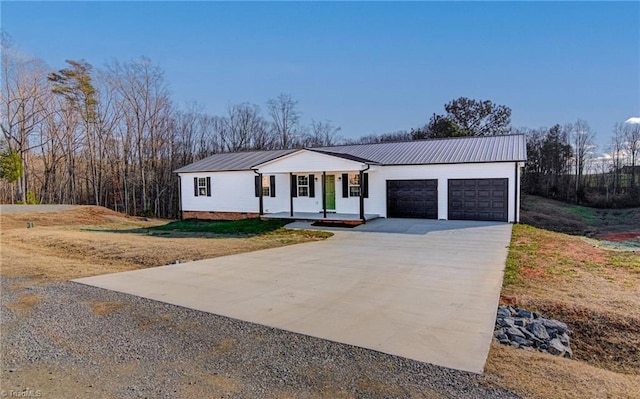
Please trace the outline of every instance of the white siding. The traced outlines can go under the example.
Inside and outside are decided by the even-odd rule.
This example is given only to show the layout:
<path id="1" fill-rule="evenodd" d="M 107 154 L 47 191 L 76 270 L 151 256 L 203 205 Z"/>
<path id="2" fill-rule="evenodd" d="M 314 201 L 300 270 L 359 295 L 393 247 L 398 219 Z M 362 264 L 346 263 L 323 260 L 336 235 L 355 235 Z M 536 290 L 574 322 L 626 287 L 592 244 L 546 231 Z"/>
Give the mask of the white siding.
<path id="1" fill-rule="evenodd" d="M 276 186 L 276 197 L 263 197 L 263 209 L 265 213 L 276 213 L 290 210 L 290 203 L 289 199 L 290 193 L 290 183 L 288 174 L 275 174 Z M 265 174 L 262 176 L 270 176 L 269 174 Z"/>
<path id="2" fill-rule="evenodd" d="M 433 165 L 416 165 L 373 167 L 369 177 L 369 200 L 365 207 L 365 213 L 376 213 L 386 217 L 386 180 L 416 179 L 438 179 L 438 219 L 448 219 L 448 179 L 509 178 L 508 217 L 509 222 L 514 222 L 515 208 L 514 204 L 515 186 L 514 182 L 515 172 L 515 163 L 511 162 L 499 163 L 459 164 Z"/>
<path id="3" fill-rule="evenodd" d="M 515 188 L 514 179 L 516 171 L 514 162 L 499 163 L 390 166 L 372 166 L 369 172 L 369 198 L 365 198 L 365 213 L 386 217 L 386 181 L 408 179 L 438 179 L 438 219 L 448 219 L 448 179 L 473 178 L 507 178 L 509 182 L 508 213 L 508 220 L 513 223 L 515 216 Z M 255 197 L 254 184 L 255 173 L 251 171 L 233 172 L 181 173 L 182 210 L 186 211 L 253 212 L 259 212 L 259 199 Z M 293 169 L 293 173 L 299 175 L 314 174 L 317 181 L 309 182 L 315 185 L 315 197 L 297 197 L 293 198 L 295 212 L 320 212 L 322 208 L 322 170 L 328 170 L 338 166 L 330 164 L 327 159 L 347 162 L 347 166 L 360 168 L 360 164 L 306 151 L 296 153 L 301 156 L 291 158 L 292 166 L 300 169 Z M 290 211 L 290 180 L 289 173 L 276 173 L 265 166 L 260 169 L 264 176 L 276 175 L 276 197 L 263 197 L 264 213 Z M 354 173 L 357 169 L 348 169 L 336 170 L 326 174 L 335 176 L 336 213 L 359 214 L 359 197 L 342 198 L 342 173 Z M 211 177 L 212 197 L 194 196 L 193 177 Z M 306 168 L 300 161 L 310 161 L 322 159 L 322 161 Z M 320 172 L 312 169 L 320 167 Z"/>
<path id="4" fill-rule="evenodd" d="M 183 211 L 206 211 L 229 212 L 259 212 L 259 202 L 255 194 L 254 171 L 235 171 L 236 172 L 181 173 L 181 203 Z M 211 177 L 211 197 L 194 195 L 194 177 Z"/>
<path id="5" fill-rule="evenodd" d="M 263 164 L 257 167 L 260 173 L 267 174 L 297 172 L 300 174 L 307 173 L 312 173 L 333 172 L 347 170 L 359 170 L 367 168 L 365 164 L 337 157 L 306 150 L 301 150 L 294 153 Z"/>

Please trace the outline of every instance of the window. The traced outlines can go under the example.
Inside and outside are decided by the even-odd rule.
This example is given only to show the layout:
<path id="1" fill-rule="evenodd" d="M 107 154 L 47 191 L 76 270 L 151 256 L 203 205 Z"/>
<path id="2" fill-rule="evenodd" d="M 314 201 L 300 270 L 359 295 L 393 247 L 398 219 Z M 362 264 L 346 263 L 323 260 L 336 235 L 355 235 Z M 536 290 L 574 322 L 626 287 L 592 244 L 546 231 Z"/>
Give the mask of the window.
<path id="1" fill-rule="evenodd" d="M 268 176 L 263 176 L 262 179 L 262 195 L 266 197 L 269 197 L 271 192 L 270 179 L 270 177 Z"/>
<path id="2" fill-rule="evenodd" d="M 266 176 L 257 175 L 254 176 L 255 188 L 255 197 L 276 197 L 276 180 L 274 175 Z"/>
<path id="3" fill-rule="evenodd" d="M 301 175 L 297 176 L 297 182 L 298 196 L 302 197 L 309 196 L 309 177 L 305 175 Z"/>
<path id="4" fill-rule="evenodd" d="M 359 197 L 360 195 L 360 178 L 359 174 L 349 174 L 349 196 L 352 197 Z"/>
<path id="5" fill-rule="evenodd" d="M 211 177 L 202 178 L 194 177 L 194 196 L 198 197 L 199 196 L 211 196 Z"/>
<path id="6" fill-rule="evenodd" d="M 198 192 L 199 196 L 206 196 L 207 194 L 207 189 L 206 178 L 198 178 Z"/>

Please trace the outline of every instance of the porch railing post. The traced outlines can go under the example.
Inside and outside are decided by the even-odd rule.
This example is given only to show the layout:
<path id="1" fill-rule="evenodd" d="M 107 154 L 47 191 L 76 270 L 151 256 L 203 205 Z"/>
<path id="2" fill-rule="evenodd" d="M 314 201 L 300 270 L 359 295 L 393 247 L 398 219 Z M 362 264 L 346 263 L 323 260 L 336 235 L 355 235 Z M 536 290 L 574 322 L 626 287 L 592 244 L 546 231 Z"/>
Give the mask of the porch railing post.
<path id="1" fill-rule="evenodd" d="M 362 220 L 363 224 L 367 222 L 366 221 L 364 210 L 364 171 L 360 170 L 359 173 L 359 180 L 360 192 L 359 201 L 360 219 Z"/>
<path id="2" fill-rule="evenodd" d="M 261 172 L 258 176 L 259 176 L 260 183 L 259 200 L 259 214 L 261 217 L 264 213 L 263 186 L 263 176 Z"/>
<path id="3" fill-rule="evenodd" d="M 291 172 L 289 173 L 290 191 L 290 216 L 292 217 L 294 216 L 293 203 L 294 202 L 293 199 L 293 173 Z"/>
<path id="4" fill-rule="evenodd" d="M 323 218 L 327 218 L 326 196 L 326 173 L 327 172 L 323 171 L 322 176 L 322 198 L 323 214 Z"/>

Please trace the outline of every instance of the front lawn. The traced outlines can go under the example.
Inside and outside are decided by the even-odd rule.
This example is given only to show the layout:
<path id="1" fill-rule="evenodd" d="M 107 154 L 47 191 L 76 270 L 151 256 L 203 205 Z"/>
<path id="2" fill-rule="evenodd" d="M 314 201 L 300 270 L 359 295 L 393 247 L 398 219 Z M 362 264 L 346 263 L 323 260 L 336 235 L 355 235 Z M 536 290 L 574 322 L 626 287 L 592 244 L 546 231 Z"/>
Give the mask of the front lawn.
<path id="1" fill-rule="evenodd" d="M 149 228 L 149 230 L 189 232 L 208 233 L 231 235 L 254 235 L 263 234 L 275 231 L 290 223 L 290 220 L 278 219 L 261 220 L 257 218 L 229 221 L 215 221 L 207 220 L 189 219 L 172 222 L 162 225 Z"/>

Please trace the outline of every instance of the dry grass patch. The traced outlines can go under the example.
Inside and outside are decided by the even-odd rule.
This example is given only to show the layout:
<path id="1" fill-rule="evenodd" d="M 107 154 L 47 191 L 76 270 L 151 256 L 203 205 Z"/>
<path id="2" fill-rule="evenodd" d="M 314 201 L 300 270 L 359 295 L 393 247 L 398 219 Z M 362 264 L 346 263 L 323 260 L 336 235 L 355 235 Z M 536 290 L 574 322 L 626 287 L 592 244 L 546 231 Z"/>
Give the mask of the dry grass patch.
<path id="1" fill-rule="evenodd" d="M 42 301 L 43 296 L 38 294 L 23 294 L 18 297 L 16 301 L 5 305 L 7 309 L 13 310 L 19 312 L 23 314 L 29 314 L 34 307 Z"/>
<path id="2" fill-rule="evenodd" d="M 501 298 L 501 302 L 539 311 L 543 316 L 563 320 L 570 327 L 574 359 L 570 360 L 536 352 L 512 349 L 493 343 L 485 370 L 485 381 L 534 397 L 544 398 L 551 397 L 581 398 L 588 397 L 625 398 L 637 397 L 640 387 L 640 253 L 612 251 L 597 247 L 579 237 L 553 232 L 524 225 L 514 226 Z"/>
<path id="3" fill-rule="evenodd" d="M 640 389 L 640 376 L 621 374 L 588 365 L 583 362 L 557 357 L 533 351 L 525 351 L 506 347 L 499 344 L 493 343 L 491 347 L 488 359 L 485 368 L 484 382 L 491 386 L 506 388 L 528 397 L 539 398 L 636 398 Z"/>
<path id="4" fill-rule="evenodd" d="M 577 237 L 548 231 L 525 225 L 515 225 L 513 231 L 512 241 L 505 274 L 505 282 L 502 293 L 503 302 L 520 304 L 525 300 L 530 304 L 535 300 L 563 302 L 588 308 L 598 307 L 602 311 L 615 311 L 617 306 L 632 315 L 640 315 L 640 253 L 632 252 L 617 252 L 595 247 Z"/>
<path id="5" fill-rule="evenodd" d="M 24 229 L 29 222 L 34 223 L 35 228 L 55 226 L 93 226 L 97 225 L 118 223 L 122 225 L 156 225 L 163 222 L 158 220 L 150 221 L 136 217 L 130 217 L 103 207 L 93 206 L 79 206 L 71 210 L 48 212 L 28 212 L 4 214 L 0 215 L 0 226 L 3 231 L 15 229 Z"/>
<path id="6" fill-rule="evenodd" d="M 130 305 L 123 302 L 89 302 L 88 304 L 91 308 L 94 315 L 103 315 L 110 314 Z"/>
<path id="7" fill-rule="evenodd" d="M 145 228 L 157 225 L 160 221 L 147 221 L 132 219 L 100 207 L 81 207 L 76 210 L 57 212 L 46 212 L 34 214 L 16 214 L 2 215 L 3 228 L 0 240 L 2 255 L 0 262 L 0 273 L 6 276 L 31 278 L 40 281 L 57 281 L 169 264 L 177 260 L 197 260 L 323 239 L 327 236 L 320 233 L 280 229 L 273 232 L 247 237 L 224 237 L 204 233 L 164 232 L 160 235 L 147 234 Z M 26 229 L 22 224 L 25 220 L 32 219 L 32 215 L 44 218 L 35 228 Z M 89 229 L 87 223 L 95 223 Z M 13 228 L 4 229 L 7 224 Z"/>
<path id="8" fill-rule="evenodd" d="M 214 351 L 217 353 L 225 353 L 230 351 L 234 348 L 236 340 L 232 338 L 226 338 L 214 346 Z"/>

